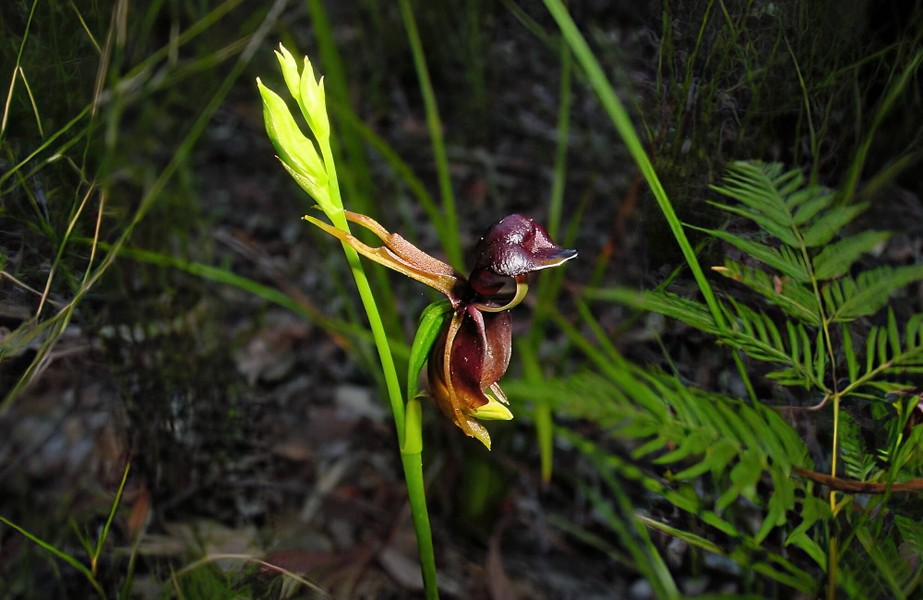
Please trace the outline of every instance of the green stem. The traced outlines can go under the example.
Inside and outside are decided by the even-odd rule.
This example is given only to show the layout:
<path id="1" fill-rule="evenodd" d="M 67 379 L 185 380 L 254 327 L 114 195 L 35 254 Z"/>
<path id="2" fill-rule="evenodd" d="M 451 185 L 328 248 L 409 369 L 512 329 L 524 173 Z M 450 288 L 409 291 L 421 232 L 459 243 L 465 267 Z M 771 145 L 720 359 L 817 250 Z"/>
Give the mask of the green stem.
<path id="1" fill-rule="evenodd" d="M 58 548 L 52 544 L 36 536 L 5 517 L 0 516 L 0 523 L 4 524 L 12 528 L 34 543 L 53 555 L 72 566 L 84 576 L 100 597 L 104 600 L 107 598 L 105 591 L 95 577 L 89 568 L 74 557 L 68 553 Z"/>
<path id="2" fill-rule="evenodd" d="M 401 448 L 401 456 L 410 503 L 411 515 L 417 537 L 419 557 L 427 600 L 438 600 L 438 585 L 431 529 L 425 497 L 425 483 L 422 466 L 422 411 L 419 400 L 413 398 L 408 401 L 406 419 L 405 445 Z"/>
<path id="3" fill-rule="evenodd" d="M 395 423 L 412 517 L 420 553 L 420 561 L 427 599 L 438 599 L 434 552 L 426 502 L 422 465 L 422 418 L 419 403 L 416 399 L 408 399 L 408 410 L 405 414 L 404 400 L 386 331 L 373 293 L 359 256 L 355 250 L 344 243 L 342 246 L 355 281 L 367 317 L 378 354 Z M 328 139 L 320 142 L 320 147 L 327 170 L 329 191 L 332 205 L 343 208 L 333 154 Z M 348 223 L 342 210 L 328 214 L 331 221 L 338 228 L 349 231 Z"/>
<path id="4" fill-rule="evenodd" d="M 318 51 L 324 67 L 328 114 L 332 113 L 338 117 L 338 124 L 345 118 L 356 119 L 347 83 L 348 77 L 324 4 L 321 0 L 309 0 L 307 4 L 312 30 L 316 36 Z M 353 210 L 362 213 L 369 214 L 373 211 L 375 194 L 364 142 L 361 137 L 353 134 L 348 135 L 341 132 L 332 142 L 334 155 L 338 160 L 337 164 L 344 165 L 349 176 L 343 180 L 344 189 Z M 392 295 L 378 294 L 377 307 L 383 322 L 390 327 L 389 334 L 393 339 L 403 332 L 395 324 L 399 323 L 398 310 Z M 372 290 L 390 290 L 386 271 L 374 270 L 370 273 Z M 362 361 L 372 357 L 361 356 Z"/>
<path id="5" fill-rule="evenodd" d="M 422 453 L 405 454 L 401 455 L 409 499 L 412 519 L 417 538 L 420 562 L 426 596 L 428 600 L 438 600 L 438 584 L 436 575 L 435 556 L 432 541 L 432 537 L 426 502 L 422 464 Z"/>
<path id="6" fill-rule="evenodd" d="M 388 338 L 370 285 L 357 252 L 344 244 L 343 248 L 352 273 L 365 311 L 367 316 L 375 345 L 378 352 L 387 391 L 397 431 L 399 445 L 403 447 L 404 441 L 405 417 L 403 399 L 397 372 L 389 344 Z"/>
<path id="7" fill-rule="evenodd" d="M 398 445 L 403 450 L 401 454 L 409 502 L 420 554 L 420 561 L 427 599 L 438 598 L 434 552 L 426 502 L 422 465 L 422 448 L 419 403 L 413 399 L 406 414 L 396 369 L 385 330 L 370 286 L 358 254 L 350 247 L 344 244 L 343 248 L 355 280 L 363 306 L 367 315 L 375 344 L 380 358 L 382 370 L 397 431 Z M 330 215 L 336 226 L 346 227 L 344 214 Z M 414 451 L 404 453 L 409 439 L 413 441 L 410 445 Z M 412 435 L 406 435 L 409 428 Z"/>

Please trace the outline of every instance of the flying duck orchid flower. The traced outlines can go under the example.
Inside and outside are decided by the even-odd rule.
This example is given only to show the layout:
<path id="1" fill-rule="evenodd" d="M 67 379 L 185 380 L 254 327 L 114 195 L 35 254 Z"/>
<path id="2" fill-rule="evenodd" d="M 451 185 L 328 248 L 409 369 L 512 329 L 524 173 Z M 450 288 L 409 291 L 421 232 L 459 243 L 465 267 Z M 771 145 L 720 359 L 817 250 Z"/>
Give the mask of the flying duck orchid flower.
<path id="1" fill-rule="evenodd" d="M 427 358 L 430 395 L 442 411 L 468 436 L 474 437 L 490 448 L 490 436 L 480 420 L 507 420 L 512 418 L 506 397 L 498 383 L 510 362 L 512 326 L 509 310 L 522 301 L 528 289 L 528 273 L 562 264 L 576 256 L 576 251 L 557 247 L 542 226 L 521 215 L 510 215 L 489 229 L 477 245 L 475 266 L 467 279 L 447 264 L 427 254 L 397 234 L 388 231 L 370 217 L 344 210 L 340 196 L 331 144 L 331 130 L 326 108 L 324 78 L 317 79 L 311 62 L 305 57 L 301 65 L 282 45 L 276 53 L 287 90 L 300 109 L 314 140 L 303 132 L 284 99 L 256 79 L 264 106 L 264 123 L 282 164 L 299 185 L 315 199 L 333 225 L 309 216 L 304 218 L 343 242 L 358 253 L 437 290 L 448 298 L 449 311 L 438 313 L 441 325 L 431 347 Z M 349 221 L 368 229 L 384 243 L 380 247 L 369 247 L 347 232 Z M 356 280 L 365 304 L 377 315 L 364 274 Z M 399 393 L 389 392 L 398 424 L 402 424 Z M 386 347 L 384 331 L 379 325 L 378 334 Z M 422 350 L 416 367 L 422 366 Z"/>
<path id="2" fill-rule="evenodd" d="M 442 412 L 468 436 L 476 438 L 489 449 L 492 441 L 481 420 L 508 420 L 513 418 L 507 398 L 498 382 L 509 366 L 512 341 L 512 328 L 509 310 L 522 301 L 528 289 L 528 273 L 557 266 L 577 256 L 577 251 L 558 247 L 543 227 L 530 218 L 516 214 L 508 216 L 490 228 L 480 240 L 475 251 L 476 263 L 469 277 L 464 277 L 447 264 L 422 251 L 397 234 L 389 232 L 370 217 L 345 210 L 346 219 L 371 231 L 383 242 L 383 246 L 370 248 L 349 233 L 310 216 L 306 219 L 368 258 L 438 290 L 449 300 L 450 312 L 428 356 L 429 393 Z M 505 291 L 513 286 L 512 296 Z"/>

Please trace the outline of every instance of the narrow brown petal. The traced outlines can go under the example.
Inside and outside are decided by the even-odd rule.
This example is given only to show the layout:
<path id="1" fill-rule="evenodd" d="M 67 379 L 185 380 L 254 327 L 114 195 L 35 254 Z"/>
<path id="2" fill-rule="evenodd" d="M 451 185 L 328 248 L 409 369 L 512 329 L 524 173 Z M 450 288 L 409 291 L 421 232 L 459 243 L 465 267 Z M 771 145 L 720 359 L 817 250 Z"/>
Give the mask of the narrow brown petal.
<path id="1" fill-rule="evenodd" d="M 460 278 L 461 276 L 449 265 L 422 251 L 398 234 L 389 232 L 373 219 L 365 215 L 349 211 L 344 211 L 347 220 L 360 225 L 371 231 L 384 242 L 387 247 L 396 255 L 406 262 L 412 264 L 425 271 L 447 277 Z"/>
<path id="2" fill-rule="evenodd" d="M 423 252 L 398 235 L 390 233 L 369 217 L 345 210 L 347 219 L 369 229 L 384 242 L 385 246 L 372 248 L 348 233 L 310 216 L 303 218 L 354 249 L 360 254 L 370 259 L 435 289 L 444 294 L 457 306 L 459 286 L 465 285 L 462 277 L 447 264 Z"/>

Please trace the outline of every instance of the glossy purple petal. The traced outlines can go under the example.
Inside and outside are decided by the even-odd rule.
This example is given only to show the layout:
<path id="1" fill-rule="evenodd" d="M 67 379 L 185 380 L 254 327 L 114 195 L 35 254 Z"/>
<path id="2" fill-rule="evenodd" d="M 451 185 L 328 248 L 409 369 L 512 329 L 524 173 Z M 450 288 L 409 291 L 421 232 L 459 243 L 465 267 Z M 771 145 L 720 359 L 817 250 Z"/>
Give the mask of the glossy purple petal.
<path id="1" fill-rule="evenodd" d="M 576 257 L 576 250 L 561 248 L 552 241 L 546 230 L 532 219 L 515 213 L 505 218 L 489 229 L 481 239 L 476 249 L 476 262 L 473 274 L 486 270 L 498 275 L 511 277 L 554 266 Z"/>

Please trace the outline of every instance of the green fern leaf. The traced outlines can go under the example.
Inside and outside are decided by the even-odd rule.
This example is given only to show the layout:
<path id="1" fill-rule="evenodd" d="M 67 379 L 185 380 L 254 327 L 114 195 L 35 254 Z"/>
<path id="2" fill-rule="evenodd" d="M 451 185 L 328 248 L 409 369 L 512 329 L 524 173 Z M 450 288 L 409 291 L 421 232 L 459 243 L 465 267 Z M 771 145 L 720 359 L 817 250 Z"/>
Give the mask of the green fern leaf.
<path id="1" fill-rule="evenodd" d="M 766 466 L 763 454 L 752 448 L 745 451 L 731 471 L 730 476 L 731 485 L 726 488 L 716 501 L 716 509 L 720 512 L 735 501 L 741 496 L 752 501 L 756 500 L 756 486 L 759 481 Z"/>
<path id="2" fill-rule="evenodd" d="M 841 334 L 843 354 L 847 365 L 848 376 L 851 381 L 855 381 L 859 373 L 859 367 L 858 358 L 856 354 L 852 339 L 852 335 L 847 324 L 841 324 L 840 328 Z"/>
<path id="3" fill-rule="evenodd" d="M 727 212 L 744 217 L 755 222 L 762 228 L 773 236 L 789 246 L 794 247 L 798 247 L 800 243 L 793 231 L 791 222 L 781 223 L 772 218 L 768 218 L 765 214 L 742 207 L 709 201 L 709 204 Z M 727 191 L 723 188 L 715 188 L 719 191 Z M 735 199 L 743 201 L 738 195 Z"/>
<path id="4" fill-rule="evenodd" d="M 729 298 L 728 304 L 723 306 L 732 330 L 718 333 L 718 335 L 744 351 L 753 358 L 759 360 L 777 362 L 788 362 L 789 354 L 785 347 L 777 326 L 765 313 L 755 311 Z"/>
<path id="5" fill-rule="evenodd" d="M 861 233 L 838 241 L 825 247 L 821 252 L 814 257 L 813 262 L 814 275 L 819 280 L 825 280 L 837 278 L 847 273 L 847 272 L 861 255 L 869 252 L 889 238 L 890 233 L 883 231 L 866 231 Z"/>
<path id="6" fill-rule="evenodd" d="M 829 190 L 817 185 L 804 185 L 804 177 L 797 168 L 784 173 L 779 163 L 745 162 L 736 162 L 729 165 L 721 186 L 712 186 L 713 190 L 737 201 L 741 205 L 730 205 L 712 202 L 718 208 L 751 220 L 785 244 L 802 251 L 828 244 L 848 224 L 869 207 L 867 203 L 838 207 L 833 206 L 835 194 Z M 778 269 L 802 282 L 807 280 L 793 273 Z"/>
<path id="7" fill-rule="evenodd" d="M 807 223 L 821 212 L 831 207 L 836 197 L 834 193 L 816 188 L 806 188 L 803 192 L 811 197 L 798 208 L 794 215 L 793 219 L 794 225 L 799 227 Z"/>
<path id="8" fill-rule="evenodd" d="M 861 560 L 866 569 L 869 563 L 875 568 L 869 570 L 877 581 L 867 590 L 863 590 L 862 597 L 868 598 L 875 597 L 907 598 L 903 590 L 913 576 L 913 569 L 906 559 L 900 553 L 893 537 L 878 531 L 880 524 L 866 522 L 856 528 L 856 536 L 865 551 L 864 557 L 857 553 L 853 554 L 853 558 Z"/>
<path id="9" fill-rule="evenodd" d="M 817 523 L 829 519 L 831 513 L 828 503 L 814 496 L 806 496 L 802 501 L 800 513 L 801 521 L 791 532 L 785 540 L 785 546 L 793 545 L 805 551 L 816 563 L 820 568 L 827 568 L 827 553 L 810 533 L 810 529 Z"/>
<path id="10" fill-rule="evenodd" d="M 803 244 L 809 248 L 821 246 L 829 242 L 849 223 L 868 208 L 868 203 L 861 203 L 838 208 L 837 210 L 829 211 L 824 217 L 817 220 L 803 232 Z"/>
<path id="11" fill-rule="evenodd" d="M 760 529 L 755 536 L 755 540 L 760 544 L 773 529 L 786 524 L 787 520 L 787 513 L 795 504 L 795 490 L 791 478 L 779 469 L 771 469 L 770 473 L 773 483 L 773 490 L 768 503 L 768 509 Z"/>
<path id="12" fill-rule="evenodd" d="M 923 559 L 923 523 L 917 520 L 908 518 L 901 515 L 894 515 L 894 521 L 902 538 L 908 545 L 913 552 L 917 555 L 918 559 Z"/>
<path id="13" fill-rule="evenodd" d="M 917 348 L 923 346 L 923 312 L 912 316 L 908 321 L 905 328 L 905 339 L 906 347 L 909 349 Z"/>
<path id="14" fill-rule="evenodd" d="M 649 291 L 624 288 L 592 288 L 586 290 L 586 298 L 618 302 L 637 309 L 661 314 L 678 320 L 702 331 L 711 332 L 715 331 L 716 325 L 706 305 L 702 303 L 687 299 L 666 291 Z"/>
<path id="15" fill-rule="evenodd" d="M 851 478 L 861 481 L 866 481 L 877 466 L 874 455 L 869 452 L 863 441 L 859 425 L 845 412 L 840 414 L 840 426 L 841 430 L 838 438 L 840 445 L 840 454 L 846 475 Z"/>
<path id="16" fill-rule="evenodd" d="M 818 247 L 829 242 L 839 233 L 841 229 L 867 208 L 867 203 L 833 208 L 834 193 L 817 185 L 804 185 L 804 177 L 797 168 L 784 173 L 779 163 L 737 162 L 730 165 L 721 186 L 712 186 L 713 190 L 737 201 L 741 205 L 730 205 L 712 202 L 718 208 L 751 220 L 788 246 L 801 249 Z"/>
<path id="17" fill-rule="evenodd" d="M 714 477 L 724 472 L 727 467 L 740 453 L 740 445 L 736 442 L 730 439 L 720 439 L 708 448 L 707 447 L 705 459 L 700 462 L 685 469 L 675 474 L 674 478 L 681 481 L 692 479 L 710 472 Z"/>
<path id="18" fill-rule="evenodd" d="M 818 343 L 812 343 L 803 325 L 786 320 L 787 342 L 783 337 L 778 327 L 772 319 L 764 313 L 755 311 L 730 299 L 724 310 L 731 328 L 713 333 L 721 342 L 741 350 L 753 359 L 777 364 L 783 367 L 769 374 L 769 377 L 785 385 L 798 385 L 808 388 L 815 385 L 822 388 L 823 374 L 826 363 L 823 338 L 818 338 Z"/>
<path id="19" fill-rule="evenodd" d="M 787 278 L 774 277 L 759 269 L 750 268 L 731 260 L 726 260 L 723 267 L 712 267 L 715 271 L 748 287 L 759 294 L 770 303 L 775 305 L 791 316 L 801 321 L 818 327 L 821 323 L 819 315 L 819 305 L 817 299 L 809 289 Z"/>
<path id="20" fill-rule="evenodd" d="M 923 372 L 923 314 L 917 314 L 908 319 L 903 328 L 904 332 L 902 336 L 895 314 L 889 310 L 887 325 L 872 327 L 866 335 L 865 352 L 865 371 L 863 377 L 869 379 L 886 375 L 918 374 Z M 890 381 L 877 381 L 873 379 L 864 384 L 887 393 L 913 387 L 908 382 Z"/>
<path id="21" fill-rule="evenodd" d="M 721 186 L 712 186 L 713 190 L 738 201 L 752 210 L 756 222 L 762 226 L 767 221 L 779 226 L 790 228 L 793 223 L 790 207 L 786 203 L 784 194 L 800 188 L 804 176 L 797 169 L 782 173 L 782 165 L 778 163 L 744 162 L 734 162 L 728 168 Z"/>
<path id="22" fill-rule="evenodd" d="M 810 281 L 810 275 L 801 255 L 792 252 L 790 248 L 784 246 L 778 249 L 765 244 L 723 231 L 689 226 L 692 228 L 729 243 L 753 258 L 763 263 L 775 271 L 788 276 L 801 283 L 806 283 Z"/>
<path id="23" fill-rule="evenodd" d="M 546 398 L 562 417 L 594 420 L 615 439 L 634 439 L 642 444 L 631 453 L 634 460 L 646 458 L 665 469 L 664 477 L 654 476 L 617 453 L 611 453 L 564 427 L 557 432 L 590 458 L 601 472 L 616 472 L 697 519 L 700 524 L 712 527 L 739 543 L 728 557 L 784 584 L 812 592 L 815 586 L 808 574 L 777 553 L 758 559 L 759 566 L 744 548 L 754 548 L 780 526 L 796 505 L 796 488 L 802 483 L 791 476 L 791 465 L 809 465 L 808 450 L 793 427 L 769 407 L 690 388 L 674 376 L 627 363 L 616 370 L 606 371 L 606 377 L 584 372 L 565 379 L 545 379 L 540 385 L 511 381 L 505 388 L 511 397 Z M 741 499 L 766 510 L 756 537 L 718 513 Z M 699 492 L 699 477 L 712 474 L 715 497 Z M 772 481 L 772 493 L 766 498 L 760 485 L 768 471 Z M 753 334 L 774 340 L 771 327 Z M 696 484 L 683 483 L 696 478 Z"/>
<path id="24" fill-rule="evenodd" d="M 893 309 L 889 308 L 888 313 L 887 336 L 889 348 L 892 356 L 899 356 L 902 352 L 901 338 L 896 319 Z"/>
<path id="25" fill-rule="evenodd" d="M 874 314 L 887 304 L 890 295 L 898 289 L 917 281 L 923 280 L 923 265 L 910 265 L 899 267 L 880 267 L 861 273 L 856 279 L 846 278 L 828 283 L 823 291 L 830 322 L 850 321 L 862 316 L 868 316 Z"/>

